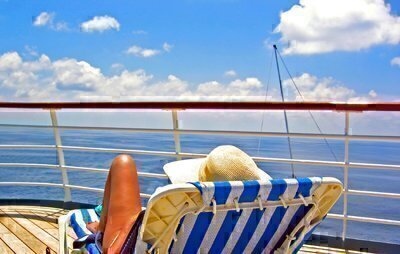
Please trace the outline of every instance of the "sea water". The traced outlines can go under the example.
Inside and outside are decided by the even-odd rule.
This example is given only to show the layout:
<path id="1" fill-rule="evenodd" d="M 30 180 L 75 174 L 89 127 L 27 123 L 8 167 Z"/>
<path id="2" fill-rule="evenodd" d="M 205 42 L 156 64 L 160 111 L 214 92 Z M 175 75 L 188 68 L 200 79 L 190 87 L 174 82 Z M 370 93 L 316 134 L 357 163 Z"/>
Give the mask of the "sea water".
<path id="1" fill-rule="evenodd" d="M 175 152 L 174 139 L 172 134 L 151 134 L 96 131 L 69 131 L 61 131 L 63 146 L 76 146 L 166 151 Z M 219 145 L 228 144 L 237 146 L 252 156 L 258 156 L 284 158 L 289 158 L 287 138 L 268 138 L 248 137 L 203 135 L 180 135 L 182 152 L 201 153 L 207 153 Z M 400 171 L 372 169 L 349 168 L 349 189 L 400 193 Z M 394 164 L 400 164 L 400 144 L 388 142 L 372 142 L 350 141 L 349 161 L 356 162 Z M 348 196 L 348 215 L 400 220 L 400 200 L 396 199 L 356 196 Z M 311 139 L 291 139 L 294 159 L 323 160 L 334 161 L 335 155 L 339 162 L 344 160 L 344 142 L 329 140 L 330 150 L 323 140 Z M 395 226 L 356 222 L 349 221 L 347 237 L 395 243 L 400 244 L 400 227 Z M 23 181 L 57 183 L 62 183 L 61 172 L 57 169 L 35 168 L 20 168 L 0 167 L 0 182 Z M 2 128 L 0 132 L 0 144 L 29 144 L 54 145 L 54 140 L 52 130 L 25 129 L 8 129 Z M 0 149 L 0 163 L 29 163 L 58 164 L 56 150 L 20 149 Z M 0 188 L 0 199 L 40 199 L 63 200 L 63 189 L 47 187 L 4 187 Z M 66 164 L 70 166 L 90 167 L 107 169 L 117 154 L 113 153 L 64 150 Z M 103 189 L 107 173 L 76 171 L 68 170 L 69 184 L 99 188 Z M 339 167 L 313 166 L 307 165 L 294 165 L 295 177 L 322 176 L 334 176 L 343 182 L 343 168 Z M 164 157 L 132 154 L 140 172 L 164 173 L 162 168 L 164 164 L 175 160 L 175 157 Z M 289 164 L 275 163 L 258 163 L 259 166 L 274 178 L 289 178 L 291 174 L 291 168 Z M 341 237 L 342 220 L 327 219 L 317 229 L 318 233 Z M 102 198 L 100 194 L 88 191 L 72 190 L 72 199 L 77 202 L 99 204 Z M 157 187 L 168 184 L 167 179 L 139 178 L 141 193 L 153 193 Z M 330 213 L 343 213 L 343 199 L 341 197 Z"/>

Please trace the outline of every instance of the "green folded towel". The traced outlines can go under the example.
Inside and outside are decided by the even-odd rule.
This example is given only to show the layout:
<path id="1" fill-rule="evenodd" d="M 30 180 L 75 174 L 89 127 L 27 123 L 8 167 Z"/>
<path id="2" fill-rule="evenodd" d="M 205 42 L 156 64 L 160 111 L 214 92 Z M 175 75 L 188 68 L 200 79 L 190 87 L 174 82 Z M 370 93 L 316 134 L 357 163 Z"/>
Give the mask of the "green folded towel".
<path id="1" fill-rule="evenodd" d="M 100 218 L 101 214 L 103 208 L 102 205 L 97 205 L 99 206 L 96 206 L 94 210 L 95 210 L 96 213 Z"/>

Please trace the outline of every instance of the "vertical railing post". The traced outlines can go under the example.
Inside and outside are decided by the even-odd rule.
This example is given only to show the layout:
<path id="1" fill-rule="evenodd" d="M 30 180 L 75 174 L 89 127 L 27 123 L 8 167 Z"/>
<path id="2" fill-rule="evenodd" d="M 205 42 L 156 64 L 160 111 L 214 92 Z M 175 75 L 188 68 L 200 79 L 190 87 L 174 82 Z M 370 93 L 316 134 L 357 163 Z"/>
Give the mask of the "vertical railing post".
<path id="1" fill-rule="evenodd" d="M 67 170 L 64 168 L 65 164 L 65 160 L 63 151 L 62 146 L 61 138 L 58 127 L 58 124 L 56 112 L 54 109 L 50 109 L 50 115 L 51 117 L 54 134 L 55 141 L 57 152 L 58 163 L 61 170 L 62 176 L 62 180 L 64 187 L 64 202 L 68 202 L 71 201 L 71 190 L 68 186 L 67 188 L 66 185 L 69 185 L 68 175 L 67 174 Z"/>
<path id="2" fill-rule="evenodd" d="M 346 237 L 347 229 L 348 204 L 348 179 L 349 159 L 349 140 L 350 120 L 350 112 L 346 110 L 345 115 L 345 141 L 344 162 L 344 183 L 343 204 L 343 223 L 342 240 L 344 241 Z"/>
<path id="3" fill-rule="evenodd" d="M 177 110 L 172 110 L 172 115 L 173 127 L 174 133 L 175 151 L 177 155 L 177 157 L 176 155 L 177 160 L 181 160 L 181 156 L 179 155 L 181 151 L 180 136 L 178 131 L 179 129 L 178 114 Z"/>

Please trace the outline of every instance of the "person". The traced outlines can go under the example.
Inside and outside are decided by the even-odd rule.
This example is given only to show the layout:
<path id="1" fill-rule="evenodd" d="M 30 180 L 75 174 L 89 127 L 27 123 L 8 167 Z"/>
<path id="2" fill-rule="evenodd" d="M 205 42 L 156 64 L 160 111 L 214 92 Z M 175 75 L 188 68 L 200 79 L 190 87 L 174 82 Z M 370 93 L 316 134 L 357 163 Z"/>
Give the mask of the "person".
<path id="1" fill-rule="evenodd" d="M 142 210 L 140 195 L 140 190 L 136 165 L 132 157 L 124 154 L 116 156 L 111 165 L 105 185 L 104 194 L 100 216 L 100 221 L 89 223 L 86 226 L 91 232 L 96 234 L 96 238 L 100 237 L 98 249 L 104 253 L 112 254 L 115 253 L 120 253 L 126 239 Z"/>
<path id="2" fill-rule="evenodd" d="M 103 202 L 103 207 L 100 218 L 100 222 L 96 222 L 87 224 L 87 228 L 98 236 L 100 236 L 100 240 L 96 242 L 103 253 L 120 253 L 121 249 L 125 249 L 127 236 L 138 231 L 142 212 L 138 177 L 135 162 L 129 155 L 119 155 L 113 160 L 105 186 Z M 272 178 L 257 166 L 250 156 L 238 148 L 230 145 L 219 146 L 211 151 L 206 158 L 182 160 L 166 164 L 164 170 L 172 184 L 176 183 L 218 181 L 262 180 L 268 180 Z"/>

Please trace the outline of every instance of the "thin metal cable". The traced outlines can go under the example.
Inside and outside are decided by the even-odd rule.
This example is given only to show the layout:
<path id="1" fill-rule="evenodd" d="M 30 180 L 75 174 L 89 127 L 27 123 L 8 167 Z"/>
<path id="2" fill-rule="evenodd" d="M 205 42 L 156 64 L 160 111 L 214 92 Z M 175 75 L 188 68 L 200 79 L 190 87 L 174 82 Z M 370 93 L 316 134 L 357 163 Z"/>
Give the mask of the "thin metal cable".
<path id="1" fill-rule="evenodd" d="M 276 64 L 279 81 L 281 96 L 282 102 L 285 102 L 284 98 L 283 89 L 280 71 L 278 58 L 277 57 L 277 50 L 278 52 L 276 45 L 273 45 L 274 49 Z M 286 132 L 287 133 L 289 134 L 289 128 L 287 114 L 285 109 L 284 111 L 284 116 Z M 291 140 L 290 136 L 287 137 L 289 150 L 290 159 L 293 160 L 293 156 L 291 144 Z M 295 178 L 295 171 L 294 167 L 293 162 L 289 165 L 291 165 L 292 174 L 292 178 Z"/>
<path id="2" fill-rule="evenodd" d="M 292 76 L 287 67 L 285 62 L 282 57 L 279 51 L 277 49 L 277 52 L 285 68 L 285 69 L 294 85 L 302 100 L 302 101 L 306 101 L 305 100 L 303 96 L 295 82 Z M 314 116 L 310 110 L 308 110 L 309 113 L 320 134 L 324 134 L 323 133 L 321 129 Z M 337 157 L 330 145 L 326 138 L 323 138 L 327 146 L 335 160 L 336 161 L 338 161 Z"/>
<path id="3" fill-rule="evenodd" d="M 273 55 L 271 52 L 271 55 L 269 69 L 267 84 L 266 89 L 264 102 L 268 101 L 267 100 L 268 95 L 269 87 L 271 76 L 272 67 L 273 59 Z M 262 113 L 262 117 L 260 129 L 260 132 L 262 132 L 264 124 L 265 109 L 264 111 L 263 109 Z M 260 136 L 258 142 L 257 155 L 258 157 L 260 149 L 261 145 L 261 142 L 262 136 Z"/>

